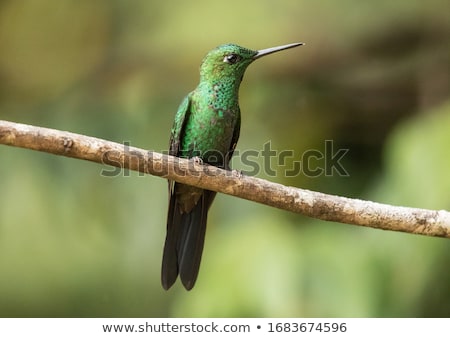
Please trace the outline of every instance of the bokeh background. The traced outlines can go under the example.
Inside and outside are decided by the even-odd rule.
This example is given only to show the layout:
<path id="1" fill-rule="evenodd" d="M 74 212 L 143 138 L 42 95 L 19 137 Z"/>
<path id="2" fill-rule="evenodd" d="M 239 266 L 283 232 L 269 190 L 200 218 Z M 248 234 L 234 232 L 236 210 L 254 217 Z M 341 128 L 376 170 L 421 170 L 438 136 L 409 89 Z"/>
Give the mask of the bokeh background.
<path id="1" fill-rule="evenodd" d="M 195 2 L 102 0 L 13 0 L 0 2 L 0 119 L 71 131 L 159 151 L 166 150 L 173 117 L 182 97 L 197 85 L 199 63 L 207 51 L 221 43 L 234 42 L 254 50 L 303 40 L 306 46 L 264 58 L 249 67 L 240 92 L 242 127 L 238 150 L 259 149 L 270 139 L 273 150 L 293 149 L 298 156 L 308 149 L 323 150 L 325 140 L 333 140 L 335 149 L 350 149 L 342 162 L 350 176 L 284 177 L 285 168 L 274 165 L 277 176 L 257 175 L 281 183 L 341 195 L 399 205 L 450 210 L 450 8 L 448 0 L 370 1 L 213 1 L 200 0 Z M 197 286 L 187 293 L 178 282 L 168 293 L 160 287 L 160 264 L 165 233 L 167 185 L 163 179 L 128 172 L 113 178 L 99 175 L 104 167 L 92 163 L 0 145 L 0 317 L 173 317 L 245 316 L 278 317 L 363 317 L 450 316 L 450 244 L 448 240 L 319 221 L 220 194 L 210 212 L 206 243 Z M 236 169 L 242 168 L 238 158 L 233 160 Z"/>

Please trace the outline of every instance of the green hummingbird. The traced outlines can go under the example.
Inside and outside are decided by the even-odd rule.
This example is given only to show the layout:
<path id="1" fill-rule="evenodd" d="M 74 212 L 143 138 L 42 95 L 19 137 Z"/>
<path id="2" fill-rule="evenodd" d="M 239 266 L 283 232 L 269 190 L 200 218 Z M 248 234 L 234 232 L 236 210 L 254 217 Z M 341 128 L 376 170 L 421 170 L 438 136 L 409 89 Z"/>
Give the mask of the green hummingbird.
<path id="1" fill-rule="evenodd" d="M 304 43 L 294 43 L 255 51 L 233 44 L 226 44 L 219 46 L 207 53 L 200 66 L 200 82 L 196 89 L 189 93 L 181 103 L 176 114 L 170 137 L 169 154 L 177 157 L 190 158 L 224 169 L 229 169 L 229 163 L 239 137 L 241 119 L 238 98 L 239 87 L 246 69 L 252 62 L 266 55 L 302 45 Z M 192 289 L 197 279 L 204 243 L 208 211 L 217 192 L 169 181 L 169 204 L 167 222 L 167 231 L 163 255 L 161 280 L 163 288 L 167 290 L 173 285 L 179 275 L 182 283 L 187 290 Z"/>

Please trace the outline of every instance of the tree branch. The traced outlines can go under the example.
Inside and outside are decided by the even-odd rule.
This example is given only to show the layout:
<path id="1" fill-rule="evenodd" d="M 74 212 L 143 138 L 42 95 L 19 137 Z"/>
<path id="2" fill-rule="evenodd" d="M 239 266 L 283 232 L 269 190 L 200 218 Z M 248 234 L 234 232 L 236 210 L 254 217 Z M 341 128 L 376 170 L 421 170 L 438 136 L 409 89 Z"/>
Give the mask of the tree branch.
<path id="1" fill-rule="evenodd" d="M 25 148 L 105 164 L 137 171 L 234 196 L 319 219 L 388 230 L 399 231 L 417 234 L 450 238 L 450 212 L 395 206 L 325 194 L 308 190 L 285 186 L 254 177 L 242 176 L 232 171 L 227 171 L 208 165 L 201 165 L 192 160 L 184 159 L 162 154 L 79 134 L 15 123 L 0 120 L 0 144 Z M 109 171 L 104 171 L 106 176 Z"/>

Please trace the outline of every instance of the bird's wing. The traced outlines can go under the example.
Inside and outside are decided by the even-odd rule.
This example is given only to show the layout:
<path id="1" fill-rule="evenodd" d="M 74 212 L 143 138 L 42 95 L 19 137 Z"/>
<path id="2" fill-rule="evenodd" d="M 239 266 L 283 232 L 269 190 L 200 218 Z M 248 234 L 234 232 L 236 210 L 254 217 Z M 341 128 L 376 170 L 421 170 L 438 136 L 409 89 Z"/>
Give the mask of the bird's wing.
<path id="1" fill-rule="evenodd" d="M 167 233 L 164 247 L 163 256 L 161 279 L 164 289 L 169 289 L 175 281 L 178 275 L 182 270 L 183 278 L 183 282 L 186 288 L 191 289 L 195 282 L 198 272 L 203 244 L 206 225 L 206 215 L 207 209 L 204 210 L 203 202 L 195 205 L 193 209 L 188 212 L 182 212 L 177 199 L 180 195 L 180 190 L 186 189 L 184 185 L 177 184 L 173 181 L 169 180 L 169 205 L 167 223 Z M 171 131 L 169 149 L 169 154 L 173 156 L 179 156 L 185 131 L 186 125 L 191 113 L 190 109 L 191 105 L 191 94 L 188 94 L 181 103 L 175 116 L 174 123 Z M 197 245 L 200 245 L 198 250 Z"/>
<path id="2" fill-rule="evenodd" d="M 183 100 L 180 105 L 175 116 L 174 122 L 171 131 L 169 146 L 169 155 L 174 156 L 178 156 L 180 151 L 182 136 L 183 138 L 186 122 L 188 121 L 191 111 L 190 112 L 191 98 L 191 93 L 189 93 Z M 169 195 L 169 200 L 172 195 L 173 191 L 174 182 L 168 179 Z"/>
<path id="3" fill-rule="evenodd" d="M 189 118 L 190 114 L 191 94 L 188 94 L 181 103 L 175 116 L 174 123 L 172 127 L 171 132 L 169 148 L 169 155 L 177 156 L 179 152 L 181 144 L 181 140 L 184 133 L 184 128 Z"/>

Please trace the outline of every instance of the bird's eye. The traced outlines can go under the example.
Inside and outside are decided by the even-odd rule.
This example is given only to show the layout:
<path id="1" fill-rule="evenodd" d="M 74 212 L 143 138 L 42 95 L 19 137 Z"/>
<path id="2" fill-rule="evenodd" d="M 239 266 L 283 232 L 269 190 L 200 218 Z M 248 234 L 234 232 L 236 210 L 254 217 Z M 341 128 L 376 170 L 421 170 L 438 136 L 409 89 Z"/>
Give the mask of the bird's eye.
<path id="1" fill-rule="evenodd" d="M 234 64 L 241 60 L 241 57 L 238 55 L 233 53 L 225 56 L 223 61 L 230 64 Z"/>

